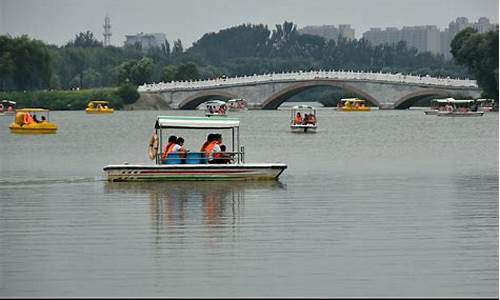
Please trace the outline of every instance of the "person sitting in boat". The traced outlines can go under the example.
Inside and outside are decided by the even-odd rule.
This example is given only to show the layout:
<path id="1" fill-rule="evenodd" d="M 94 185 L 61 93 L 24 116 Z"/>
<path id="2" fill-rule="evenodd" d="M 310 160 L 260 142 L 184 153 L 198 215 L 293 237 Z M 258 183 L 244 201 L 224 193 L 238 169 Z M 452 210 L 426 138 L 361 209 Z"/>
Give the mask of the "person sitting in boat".
<path id="1" fill-rule="evenodd" d="M 210 134 L 209 133 L 205 142 L 204 142 L 200 149 L 200 153 L 201 152 L 205 153 L 206 152 L 206 148 L 214 139 L 214 135 L 215 134 L 211 133 Z"/>
<path id="2" fill-rule="evenodd" d="M 24 115 L 24 125 L 28 125 L 34 122 L 32 115 L 28 112 L 27 111 Z"/>
<path id="3" fill-rule="evenodd" d="M 179 152 L 177 151 L 181 148 L 180 147 L 177 143 L 177 137 L 172 135 L 168 138 L 168 142 L 164 147 L 161 157 L 163 163 L 164 162 L 165 163 L 168 158 L 169 154 L 175 152 Z"/>
<path id="4" fill-rule="evenodd" d="M 208 159 L 208 163 L 218 163 L 217 159 L 221 157 L 221 150 L 220 145 L 222 142 L 222 135 L 217 133 L 218 134 L 213 134 L 212 139 L 212 140 L 205 148 L 205 152 L 207 155 Z"/>
<path id="5" fill-rule="evenodd" d="M 179 151 L 181 159 L 185 159 L 186 157 L 186 153 L 187 151 L 184 146 L 184 139 L 182 137 L 178 137 L 176 141 L 176 143 L 179 147 L 177 151 L 178 153 Z"/>
<path id="6" fill-rule="evenodd" d="M 305 114 L 303 120 L 302 125 L 307 125 L 309 121 L 310 117 L 310 116 L 309 114 Z"/>
<path id="7" fill-rule="evenodd" d="M 302 124 L 302 117 L 300 113 L 301 112 L 297 112 L 297 113 L 294 120 L 294 124 L 297 125 Z"/>
<path id="8" fill-rule="evenodd" d="M 232 154 L 228 153 L 226 153 L 226 145 L 222 144 L 220 146 L 221 153 L 220 151 L 220 157 L 216 158 L 214 163 L 225 164 L 232 163 L 232 162 L 234 158 Z"/>
<path id="9" fill-rule="evenodd" d="M 9 112 L 12 112 L 13 111 L 13 107 L 9 105 L 7 108 L 8 113 Z"/>
<path id="10" fill-rule="evenodd" d="M 40 122 L 42 123 L 47 122 L 47 121 L 45 116 L 41 116 L 41 121 Z"/>
<path id="11" fill-rule="evenodd" d="M 99 102 L 99 104 L 97 104 L 97 110 L 102 110 L 102 106 Z"/>
<path id="12" fill-rule="evenodd" d="M 310 124 L 315 125 L 316 121 L 315 115 L 314 114 L 310 114 L 308 120 L 308 124 Z"/>
<path id="13" fill-rule="evenodd" d="M 36 114 L 33 114 L 33 122 L 36 123 L 40 123 L 40 122 L 37 118 Z"/>

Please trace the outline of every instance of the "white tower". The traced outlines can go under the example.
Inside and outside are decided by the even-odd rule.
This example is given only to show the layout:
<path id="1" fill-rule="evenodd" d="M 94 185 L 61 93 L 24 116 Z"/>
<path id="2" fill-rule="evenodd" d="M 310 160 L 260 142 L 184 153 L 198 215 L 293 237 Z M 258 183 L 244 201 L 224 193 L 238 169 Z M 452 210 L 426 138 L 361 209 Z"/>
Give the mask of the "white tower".
<path id="1" fill-rule="evenodd" d="M 111 28 L 110 19 L 108 15 L 106 15 L 105 19 L 105 23 L 103 27 L 104 27 L 104 47 L 110 46 L 110 39 L 111 35 L 112 35 L 110 30 Z"/>

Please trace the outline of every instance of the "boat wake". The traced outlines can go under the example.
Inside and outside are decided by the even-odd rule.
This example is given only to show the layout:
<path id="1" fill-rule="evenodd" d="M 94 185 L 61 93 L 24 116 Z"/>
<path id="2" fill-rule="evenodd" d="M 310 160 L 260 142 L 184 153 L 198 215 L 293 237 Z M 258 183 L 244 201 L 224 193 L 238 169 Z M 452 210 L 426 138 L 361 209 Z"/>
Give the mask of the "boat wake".
<path id="1" fill-rule="evenodd" d="M 0 178 L 0 187 L 11 186 L 17 186 L 38 185 L 63 184 L 85 183 L 88 182 L 104 181 L 106 179 L 103 177 L 80 177 L 76 178 Z"/>

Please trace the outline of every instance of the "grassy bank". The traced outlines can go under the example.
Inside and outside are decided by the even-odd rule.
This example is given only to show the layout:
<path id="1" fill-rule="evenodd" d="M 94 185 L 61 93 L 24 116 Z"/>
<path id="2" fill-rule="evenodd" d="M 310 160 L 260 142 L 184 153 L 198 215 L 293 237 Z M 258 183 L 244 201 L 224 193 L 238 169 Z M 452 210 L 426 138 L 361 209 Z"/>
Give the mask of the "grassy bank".
<path id="1" fill-rule="evenodd" d="M 124 104 L 123 100 L 117 93 L 118 88 L 102 88 L 100 89 L 90 89 L 75 91 L 39 91 L 17 92 L 0 92 L 0 99 L 5 99 L 17 102 L 17 108 L 35 107 L 46 108 L 52 110 L 84 110 L 86 107 L 89 100 L 103 100 L 110 101 L 112 107 L 116 109 L 122 108 Z"/>

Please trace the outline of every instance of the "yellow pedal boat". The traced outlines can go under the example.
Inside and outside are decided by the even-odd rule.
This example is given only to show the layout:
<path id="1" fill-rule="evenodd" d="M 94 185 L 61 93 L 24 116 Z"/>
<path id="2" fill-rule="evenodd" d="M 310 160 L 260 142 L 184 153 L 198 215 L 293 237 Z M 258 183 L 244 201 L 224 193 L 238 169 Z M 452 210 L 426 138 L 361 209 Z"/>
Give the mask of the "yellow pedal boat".
<path id="1" fill-rule="evenodd" d="M 100 114 L 113 113 L 114 109 L 110 107 L 109 102 L 109 101 L 98 100 L 89 101 L 87 105 L 86 112 L 92 114 Z"/>
<path id="2" fill-rule="evenodd" d="M 22 109 L 17 109 L 15 119 L 9 126 L 11 133 L 22 134 L 51 134 L 56 133 L 58 128 L 56 124 L 49 121 L 49 110 L 41 108 L 26 108 Z M 38 120 L 36 114 L 36 113 L 40 114 L 42 119 Z"/>
<path id="3" fill-rule="evenodd" d="M 357 111 L 362 112 L 366 112 L 371 111 L 371 108 L 365 104 L 366 101 L 362 99 L 354 98 L 344 98 L 339 101 L 337 108 L 338 111 L 351 112 L 355 112 Z"/>

